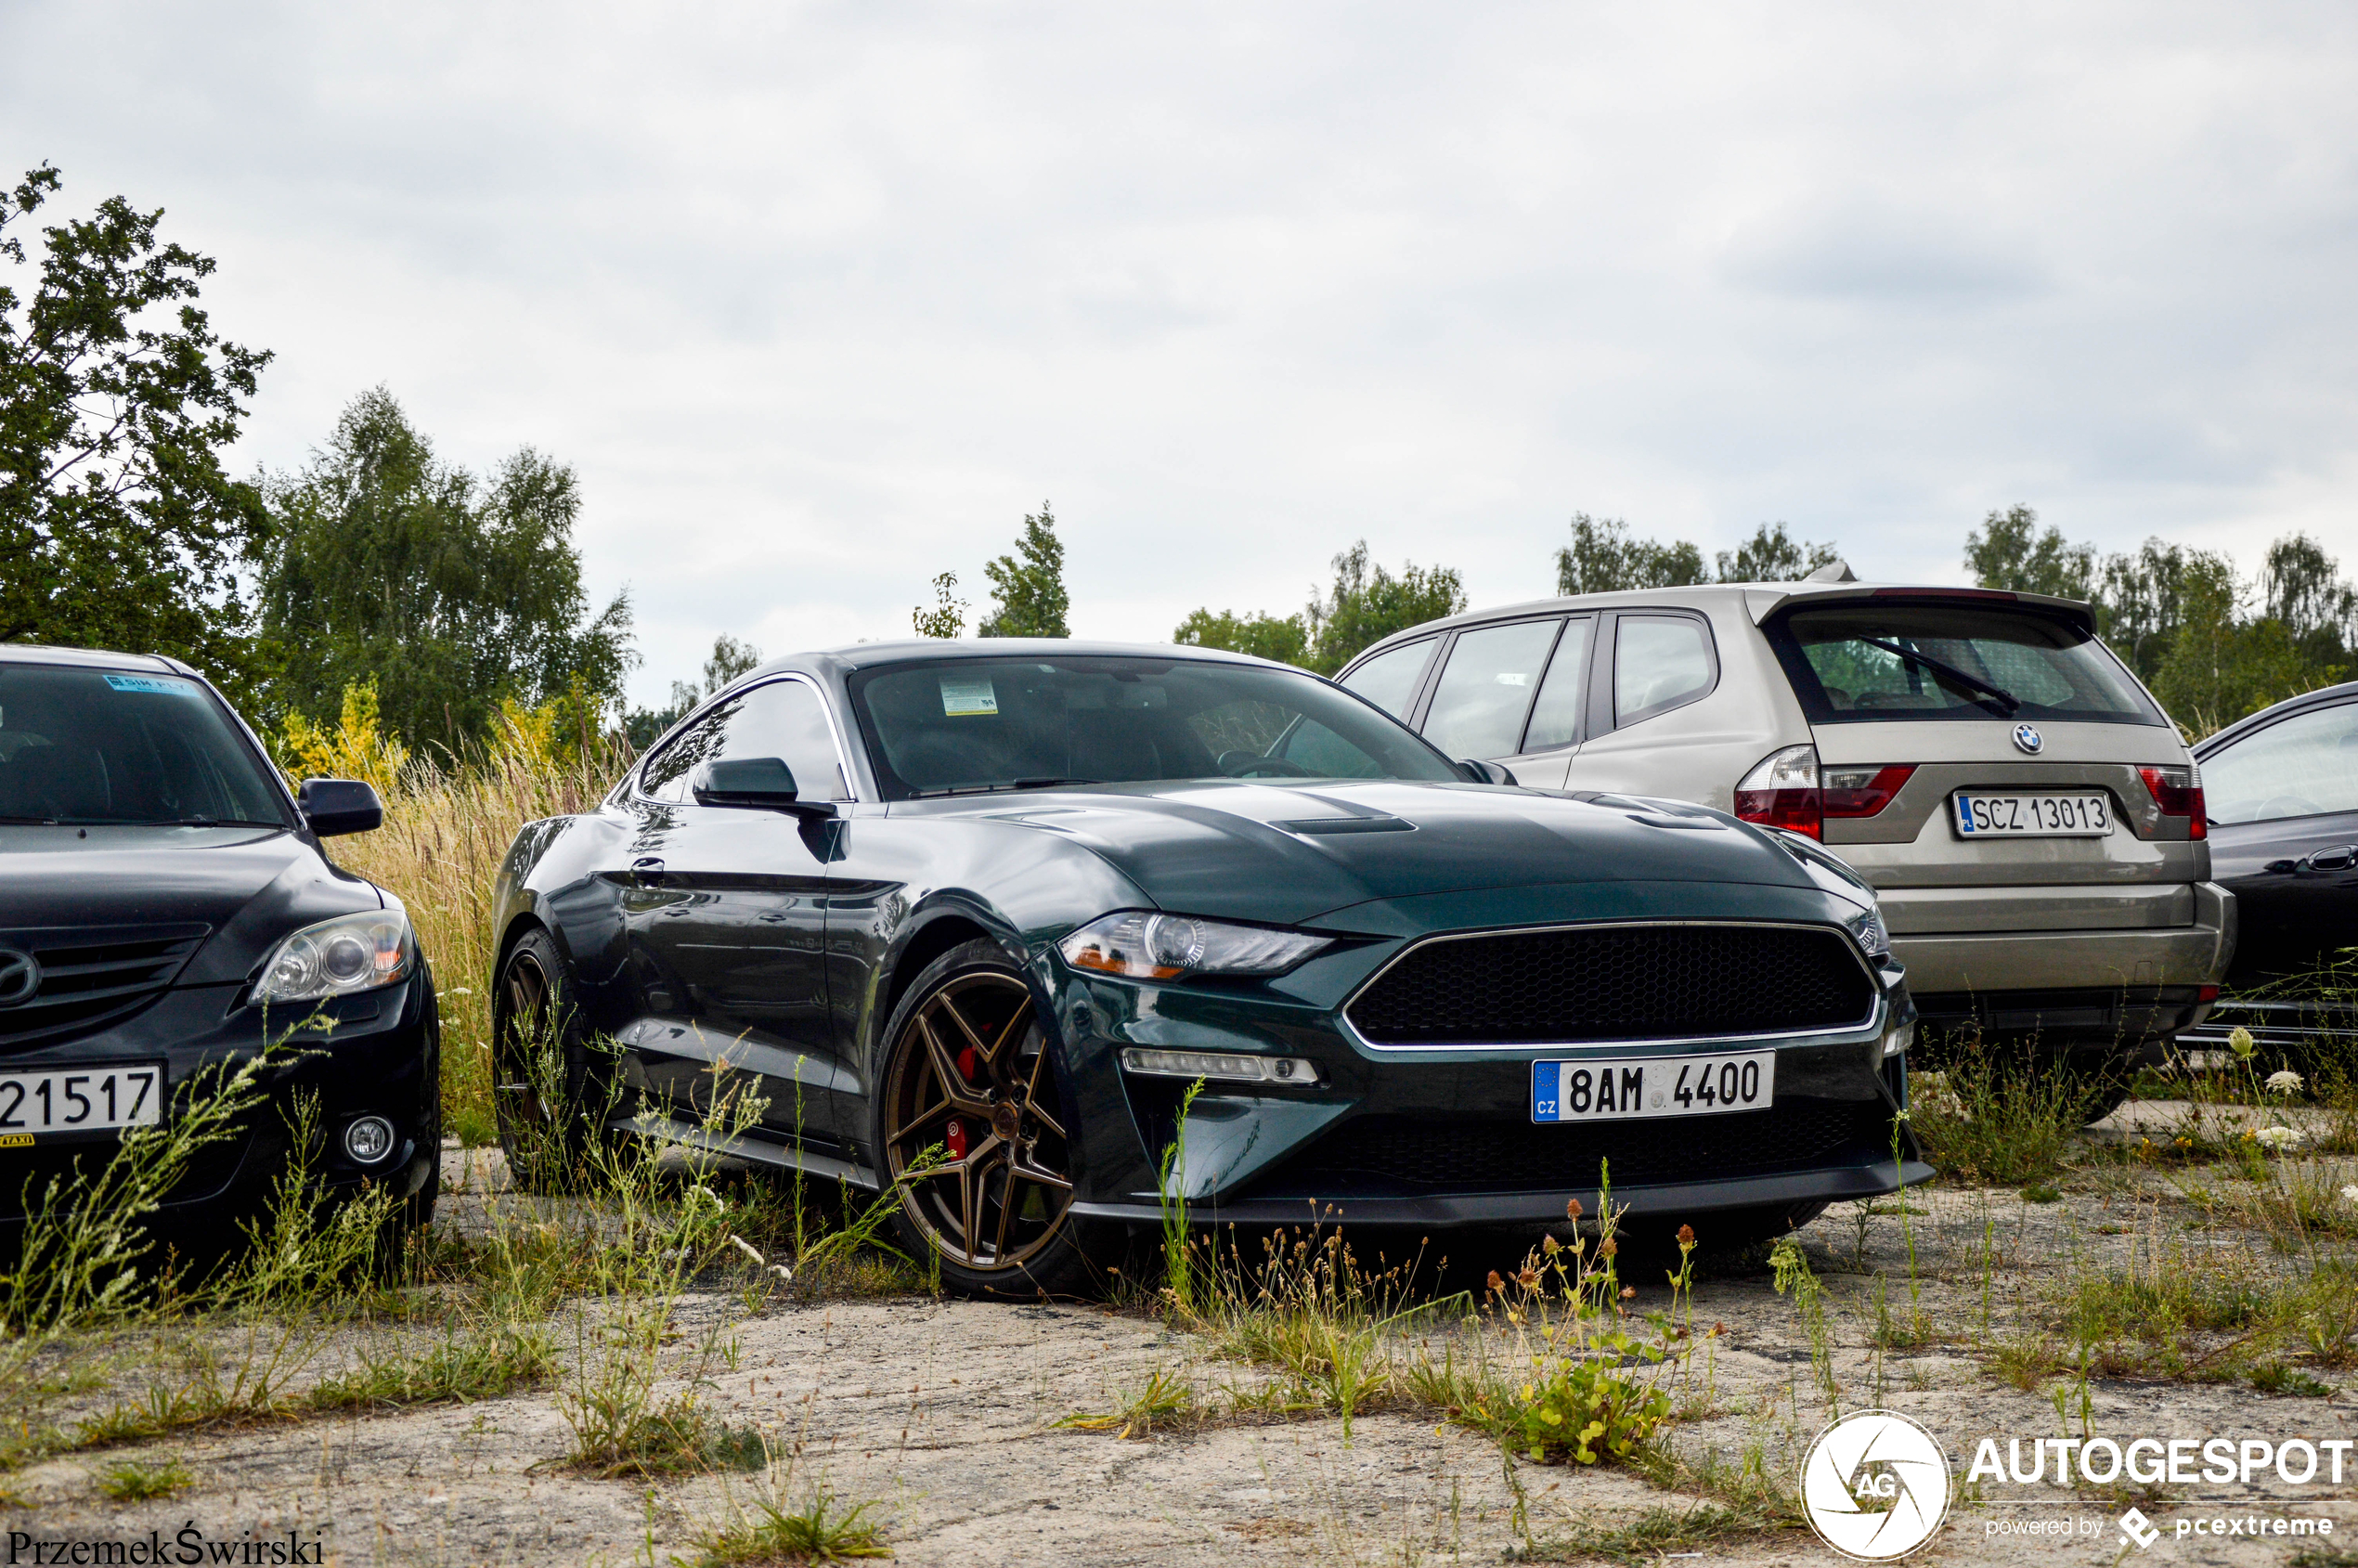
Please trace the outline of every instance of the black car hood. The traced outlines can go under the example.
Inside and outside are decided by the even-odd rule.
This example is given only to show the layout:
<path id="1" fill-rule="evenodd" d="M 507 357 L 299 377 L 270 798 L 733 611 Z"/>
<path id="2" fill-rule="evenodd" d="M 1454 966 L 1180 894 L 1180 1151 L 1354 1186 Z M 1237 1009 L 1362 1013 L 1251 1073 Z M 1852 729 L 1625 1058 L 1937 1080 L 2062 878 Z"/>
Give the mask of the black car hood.
<path id="1" fill-rule="evenodd" d="M 205 926 L 211 934 L 177 978 L 180 985 L 240 981 L 278 940 L 301 924 L 382 906 L 385 899 L 373 885 L 334 867 L 305 839 L 291 832 L 236 828 L 10 826 L 0 826 L 0 932 L 44 927 Z"/>
<path id="2" fill-rule="evenodd" d="M 1117 785 L 1029 796 L 1018 805 L 998 797 L 982 814 L 1068 837 L 1108 860 L 1167 910 L 1292 923 L 1369 901 L 1462 890 L 1616 881 L 1745 883 L 1807 888 L 1817 886 L 1792 855 L 1763 834 L 1697 808 L 1609 797 L 1577 798 L 1509 788 L 1380 781 L 1363 783 L 1320 781 L 1314 784 L 1202 782 Z"/>

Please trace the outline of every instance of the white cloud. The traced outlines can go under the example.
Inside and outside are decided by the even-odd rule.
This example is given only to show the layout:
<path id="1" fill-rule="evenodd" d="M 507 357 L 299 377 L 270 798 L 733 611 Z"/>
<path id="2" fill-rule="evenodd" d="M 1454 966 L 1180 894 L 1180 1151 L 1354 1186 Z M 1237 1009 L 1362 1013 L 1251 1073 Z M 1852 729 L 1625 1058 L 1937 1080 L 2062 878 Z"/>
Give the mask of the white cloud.
<path id="1" fill-rule="evenodd" d="M 1078 630 L 1158 637 L 1195 604 L 1291 608 L 1345 543 L 1463 567 L 1477 603 L 1543 591 L 1566 514 L 1586 509 L 1720 549 L 1768 518 L 1841 543 L 1864 571 L 1953 580 L 1963 532 L 1989 508 L 2027 500 L 2073 535 L 2121 548 L 2152 532 L 2256 554 L 2276 533 L 2305 526 L 2358 567 L 2358 402 L 2349 278 L 2358 274 L 2358 14 L 2318 6 L 1424 7 L 1331 4 L 1273 6 L 755 6 L 621 9 L 15 5 L 0 15 L 0 144 L 66 172 L 70 207 L 120 189 L 222 263 L 206 301 L 231 336 L 277 350 L 245 447 L 252 461 L 295 464 L 356 390 L 385 381 L 453 457 L 480 464 L 527 440 L 581 468 L 593 584 L 632 583 L 648 658 L 641 695 L 655 697 L 726 629 L 771 650 L 900 632 L 935 571 L 956 569 L 978 603 L 980 566 L 1047 496 L 1067 535 Z"/>

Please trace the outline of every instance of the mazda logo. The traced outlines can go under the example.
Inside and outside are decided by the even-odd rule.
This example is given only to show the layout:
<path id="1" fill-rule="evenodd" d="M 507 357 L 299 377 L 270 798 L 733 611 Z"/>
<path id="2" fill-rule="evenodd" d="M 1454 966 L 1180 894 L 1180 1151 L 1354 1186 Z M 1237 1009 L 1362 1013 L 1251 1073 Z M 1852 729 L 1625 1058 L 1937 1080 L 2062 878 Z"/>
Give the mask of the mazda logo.
<path id="1" fill-rule="evenodd" d="M 2026 722 L 2015 726 L 2012 737 L 2015 745 L 2025 754 L 2037 755 L 2043 747 L 2043 737 L 2034 725 Z"/>
<path id="2" fill-rule="evenodd" d="M 32 955 L 13 949 L 0 948 L 0 1007 L 14 1006 L 32 1000 L 40 989 L 43 971 Z"/>

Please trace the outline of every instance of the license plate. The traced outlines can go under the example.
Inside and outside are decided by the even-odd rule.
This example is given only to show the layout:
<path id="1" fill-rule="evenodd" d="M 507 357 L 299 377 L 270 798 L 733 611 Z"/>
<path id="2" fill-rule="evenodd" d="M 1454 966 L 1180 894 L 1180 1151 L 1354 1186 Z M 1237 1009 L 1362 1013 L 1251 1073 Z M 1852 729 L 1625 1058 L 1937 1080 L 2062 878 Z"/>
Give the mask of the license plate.
<path id="1" fill-rule="evenodd" d="M 162 1114 L 163 1069 L 161 1063 L 75 1067 L 45 1071 L 0 1073 L 0 1147 L 26 1147 L 42 1134 L 114 1130 L 158 1123 Z"/>
<path id="2" fill-rule="evenodd" d="M 1961 836 L 2105 836 L 2112 831 L 2110 798 L 2105 793 L 2038 794 L 2019 793 L 1990 794 L 1961 792 L 1953 797 L 1955 824 Z"/>
<path id="3" fill-rule="evenodd" d="M 1636 1059 L 1542 1060 L 1533 1063 L 1532 1119 L 1536 1122 L 1588 1121 L 1706 1115 L 1764 1108 L 1772 1105 L 1776 1055 L 1772 1050 L 1725 1056 L 1692 1056 Z"/>

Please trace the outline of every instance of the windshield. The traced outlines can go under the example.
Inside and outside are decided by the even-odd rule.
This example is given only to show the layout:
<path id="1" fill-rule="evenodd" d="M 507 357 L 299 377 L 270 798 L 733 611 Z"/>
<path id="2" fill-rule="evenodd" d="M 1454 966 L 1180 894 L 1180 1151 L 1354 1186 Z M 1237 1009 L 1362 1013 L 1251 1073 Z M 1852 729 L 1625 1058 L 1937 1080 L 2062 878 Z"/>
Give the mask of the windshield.
<path id="1" fill-rule="evenodd" d="M 282 794 L 206 686 L 181 676 L 0 662 L 0 822 L 92 824 L 199 823 L 290 826 Z"/>
<path id="2" fill-rule="evenodd" d="M 2165 722 L 2139 687 L 2099 641 L 2066 620 L 2022 610 L 1989 606 L 1856 601 L 1789 613 L 1765 628 L 1810 722 L 2014 719 L 2149 724 Z"/>
<path id="3" fill-rule="evenodd" d="M 1465 782 L 1450 763 L 1409 731 L 1363 701 L 1306 675 L 1244 665 L 1147 657 L 1079 656 L 934 660 L 860 671 L 849 679 L 853 707 L 887 798 L 1074 783 L 1118 783 L 1217 778 L 1354 778 Z"/>

